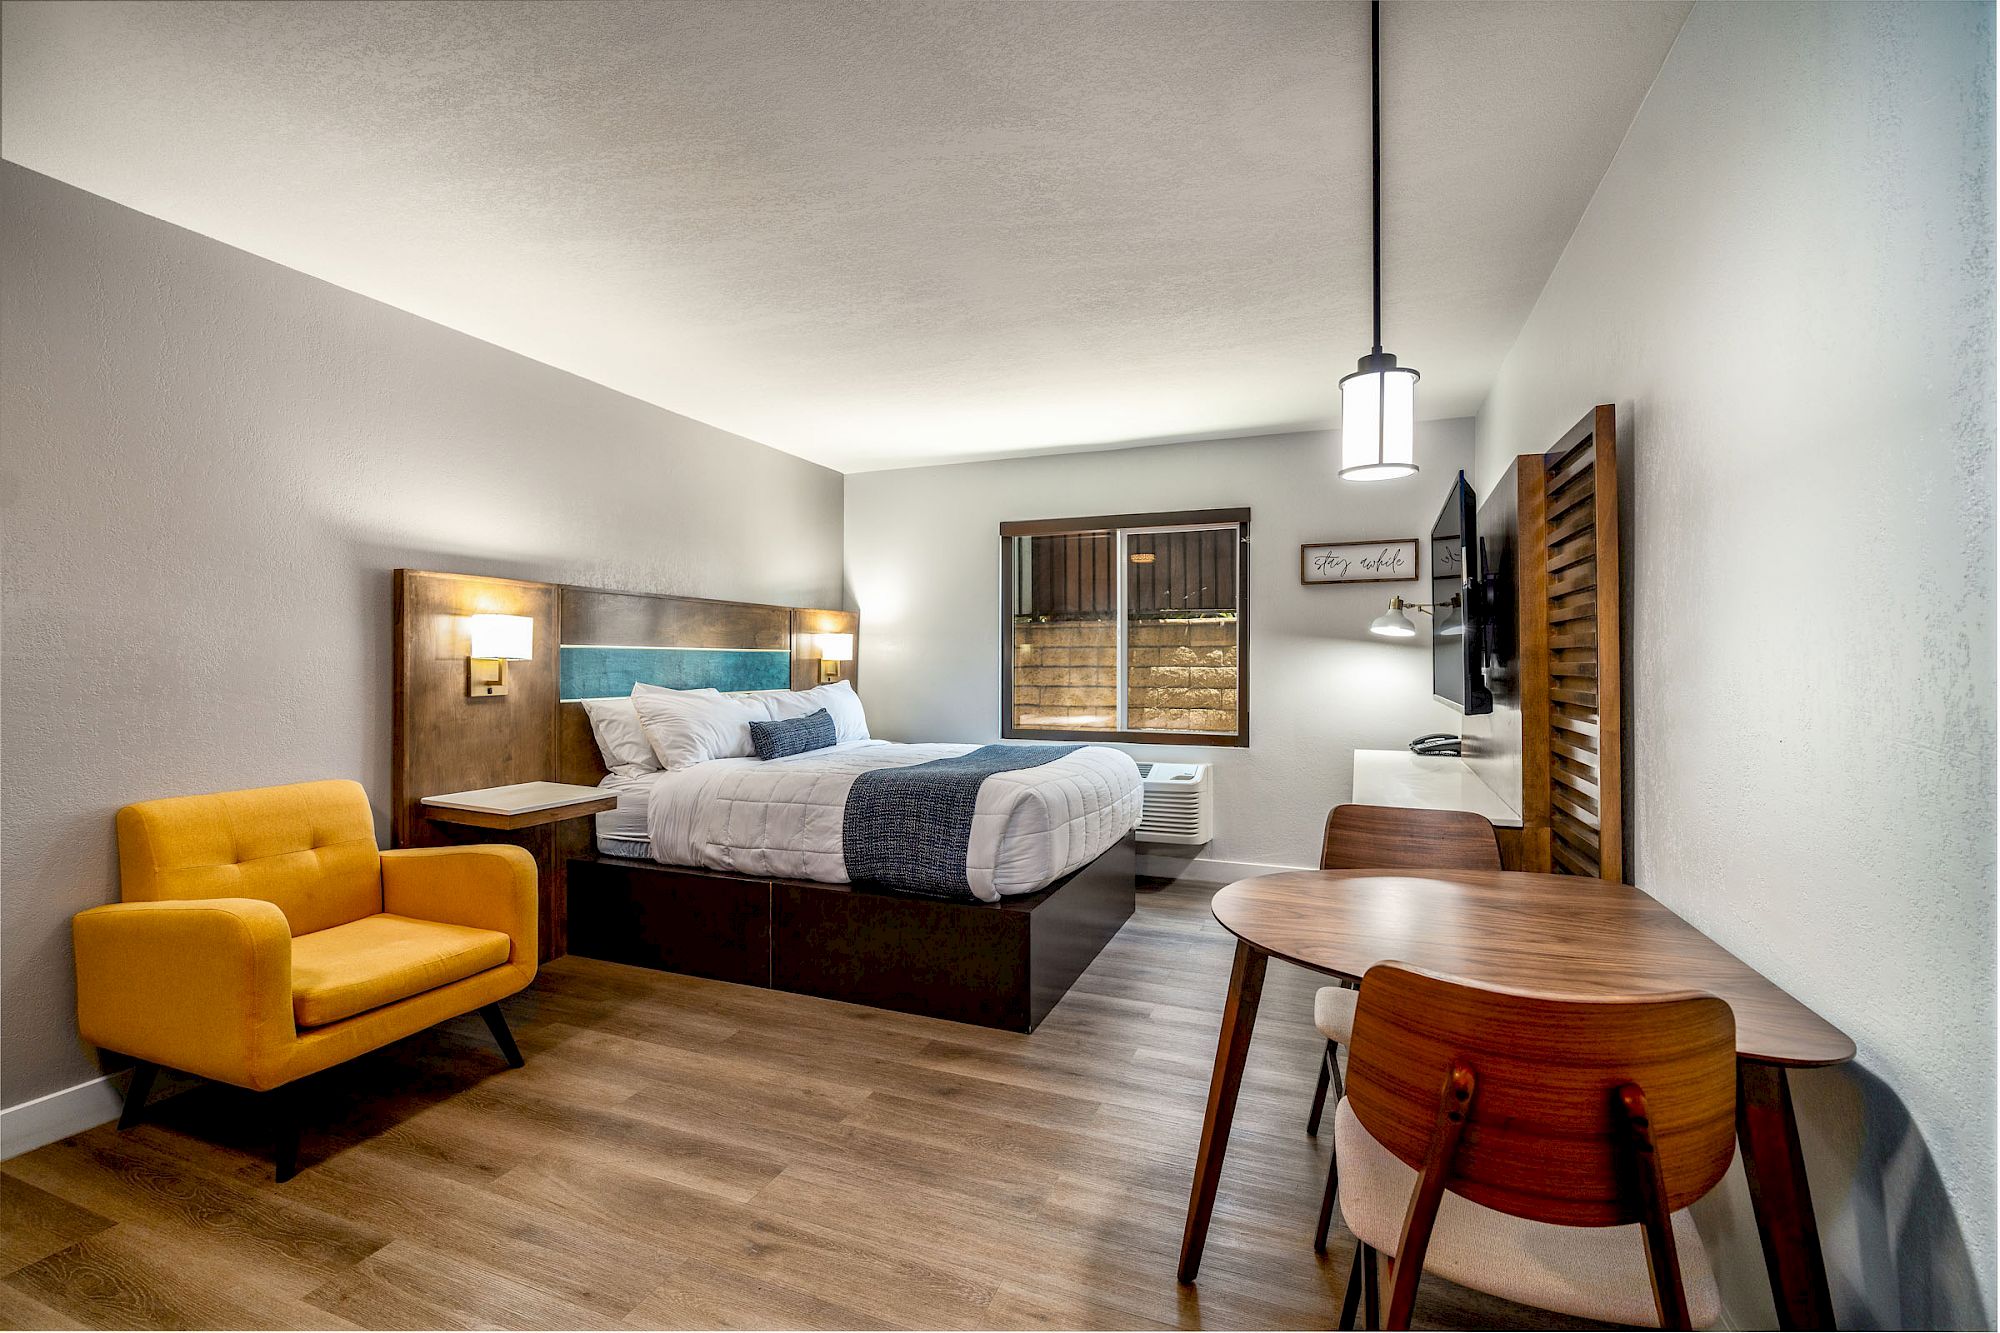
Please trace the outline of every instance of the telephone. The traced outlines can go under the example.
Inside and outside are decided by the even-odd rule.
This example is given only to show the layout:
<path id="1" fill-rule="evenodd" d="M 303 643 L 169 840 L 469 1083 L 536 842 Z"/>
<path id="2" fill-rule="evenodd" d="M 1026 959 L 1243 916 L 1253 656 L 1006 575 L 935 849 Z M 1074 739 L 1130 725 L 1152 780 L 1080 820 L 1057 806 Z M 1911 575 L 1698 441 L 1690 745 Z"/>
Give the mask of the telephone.
<path id="1" fill-rule="evenodd" d="M 1460 757 L 1460 736 L 1444 733 L 1434 733 L 1417 738 L 1409 743 L 1409 749 L 1418 755 Z"/>

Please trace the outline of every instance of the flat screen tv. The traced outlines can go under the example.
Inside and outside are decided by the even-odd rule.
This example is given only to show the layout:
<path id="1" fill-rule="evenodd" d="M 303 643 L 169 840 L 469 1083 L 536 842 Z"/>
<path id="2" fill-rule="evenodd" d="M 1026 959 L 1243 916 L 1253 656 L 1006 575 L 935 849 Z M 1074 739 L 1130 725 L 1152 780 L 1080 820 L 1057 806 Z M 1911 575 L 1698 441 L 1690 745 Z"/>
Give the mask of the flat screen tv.
<path id="1" fill-rule="evenodd" d="M 1432 529 L 1430 543 L 1433 679 L 1434 697 L 1468 715 L 1491 713 L 1493 702 L 1484 673 L 1485 611 L 1476 526 L 1476 498 L 1461 470 Z"/>

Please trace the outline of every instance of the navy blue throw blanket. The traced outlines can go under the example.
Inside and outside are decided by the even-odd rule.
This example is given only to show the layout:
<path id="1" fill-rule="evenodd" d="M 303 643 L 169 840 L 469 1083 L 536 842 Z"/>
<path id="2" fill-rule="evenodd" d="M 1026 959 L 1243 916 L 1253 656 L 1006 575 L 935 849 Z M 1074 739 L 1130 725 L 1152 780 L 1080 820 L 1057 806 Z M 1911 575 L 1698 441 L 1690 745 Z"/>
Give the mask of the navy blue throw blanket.
<path id="1" fill-rule="evenodd" d="M 992 774 L 1041 766 L 1080 749 L 1080 745 L 1020 745 L 992 744 L 966 754 L 903 767 L 872 769 L 861 774 L 852 785 L 843 814 L 844 861 L 849 878 L 928 897 L 960 901 L 974 900 L 967 877 L 967 857 L 977 797 L 983 783 Z"/>

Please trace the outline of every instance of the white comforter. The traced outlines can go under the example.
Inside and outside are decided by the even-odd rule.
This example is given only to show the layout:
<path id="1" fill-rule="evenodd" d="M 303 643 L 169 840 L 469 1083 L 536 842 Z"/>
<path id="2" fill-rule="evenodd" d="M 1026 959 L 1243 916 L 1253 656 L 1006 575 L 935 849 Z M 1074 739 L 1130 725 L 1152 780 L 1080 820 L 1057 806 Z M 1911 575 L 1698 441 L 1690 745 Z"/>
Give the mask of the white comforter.
<path id="1" fill-rule="evenodd" d="M 654 779 L 646 811 L 654 859 L 667 864 L 696 865 L 738 873 L 848 883 L 842 841 L 845 802 L 856 776 L 869 769 L 910 765 L 967 753 L 979 747 L 953 744 L 906 745 L 866 739 L 775 761 L 740 758 L 713 760 Z M 1136 763 L 1122 751 L 1088 745 L 1041 766 L 990 775 L 979 788 L 967 858 L 969 888 L 983 901 L 1039 890 L 1098 856 L 1138 824 L 1143 791 Z"/>

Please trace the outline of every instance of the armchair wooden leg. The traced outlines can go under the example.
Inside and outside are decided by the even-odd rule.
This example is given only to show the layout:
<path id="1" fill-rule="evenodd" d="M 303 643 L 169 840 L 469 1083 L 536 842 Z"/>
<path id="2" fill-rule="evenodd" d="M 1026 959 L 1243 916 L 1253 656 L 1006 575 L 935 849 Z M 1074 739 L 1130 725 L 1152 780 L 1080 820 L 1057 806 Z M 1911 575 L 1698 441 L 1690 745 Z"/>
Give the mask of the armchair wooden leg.
<path id="1" fill-rule="evenodd" d="M 1308 1135 L 1318 1134 L 1327 1095 L 1333 1075 L 1333 1043 L 1329 1040 L 1320 1063 L 1316 1088 L 1307 1127 Z"/>
<path id="2" fill-rule="evenodd" d="M 1381 1324 L 1381 1313 L 1379 1283 L 1379 1253 L 1369 1246 L 1363 1245 L 1361 1249 L 1363 1260 L 1364 1327 L 1371 1330 L 1379 1328 Z"/>
<path id="3" fill-rule="evenodd" d="M 1314 1247 L 1317 1254 L 1325 1254 L 1332 1213 L 1338 1190 L 1338 1161 L 1336 1152 L 1330 1155 L 1328 1174 L 1320 1209 Z"/>
<path id="4" fill-rule="evenodd" d="M 481 1008 L 480 1013 L 510 1067 L 521 1068 L 525 1064 L 498 1003 L 497 1002 Z"/>
<path id="5" fill-rule="evenodd" d="M 118 1125 L 119 1130 L 129 1130 L 139 1123 L 159 1067 L 151 1062 L 141 1061 L 133 1066 Z"/>
<path id="6" fill-rule="evenodd" d="M 275 1130 L 274 1176 L 276 1183 L 285 1183 L 296 1176 L 302 1129 L 304 1103 L 300 1080 L 273 1090 L 265 1096 L 272 1111 Z"/>
<path id="7" fill-rule="evenodd" d="M 1354 1262 L 1352 1266 L 1343 1299 L 1339 1328 L 1343 1330 L 1353 1330 L 1359 1307 L 1363 1284 L 1363 1259 L 1365 1247 L 1357 1241 L 1354 1250 Z"/>

